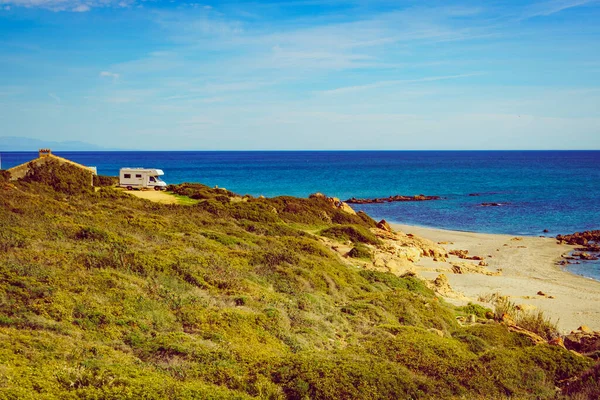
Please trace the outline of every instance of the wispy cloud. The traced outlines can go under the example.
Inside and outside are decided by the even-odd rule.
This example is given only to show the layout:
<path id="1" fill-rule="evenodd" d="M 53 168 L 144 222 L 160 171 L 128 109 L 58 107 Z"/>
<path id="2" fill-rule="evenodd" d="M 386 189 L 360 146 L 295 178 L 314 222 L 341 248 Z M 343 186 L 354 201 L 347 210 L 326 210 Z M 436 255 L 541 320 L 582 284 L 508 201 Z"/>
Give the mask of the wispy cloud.
<path id="1" fill-rule="evenodd" d="M 415 79 L 399 80 L 393 80 L 381 81 L 363 85 L 358 85 L 342 87 L 334 89 L 321 91 L 318 93 L 326 95 L 336 95 L 359 91 L 393 86 L 405 84 L 420 83 L 449 80 L 466 78 L 470 77 L 483 75 L 485 73 L 479 72 L 471 73 L 452 75 L 424 77 Z"/>
<path id="2" fill-rule="evenodd" d="M 104 7 L 116 7 L 120 8 L 129 7 L 137 3 L 135 0 L 55 0 L 0 0 L 0 5 L 5 5 L 5 9 L 9 10 L 10 6 L 30 8 L 39 8 L 46 9 L 57 12 L 60 11 L 81 12 L 85 12 L 89 11 L 93 8 Z"/>
<path id="3" fill-rule="evenodd" d="M 58 103 L 61 103 L 61 98 L 56 95 L 57 94 L 52 93 L 48 93 L 49 98 L 50 97 Z"/>
<path id="4" fill-rule="evenodd" d="M 577 7 L 599 3 L 599 0 L 553 0 L 549 1 L 541 2 L 530 5 L 524 8 L 523 12 L 520 18 L 522 20 L 536 17 L 549 16 L 561 12 L 561 11 Z"/>
<path id="5" fill-rule="evenodd" d="M 120 78 L 120 74 L 108 71 L 104 71 L 100 72 L 99 76 L 102 77 L 113 78 L 111 79 L 116 80 Z"/>

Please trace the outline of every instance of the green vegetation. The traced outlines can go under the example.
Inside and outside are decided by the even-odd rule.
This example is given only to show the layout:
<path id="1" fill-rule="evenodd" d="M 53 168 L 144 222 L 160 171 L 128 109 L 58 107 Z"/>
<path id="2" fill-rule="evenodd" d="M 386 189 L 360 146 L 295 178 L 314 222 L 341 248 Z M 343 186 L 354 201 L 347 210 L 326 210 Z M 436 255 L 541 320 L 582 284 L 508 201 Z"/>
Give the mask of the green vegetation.
<path id="1" fill-rule="evenodd" d="M 39 165 L 33 162 L 28 163 L 29 170 L 26 175 L 21 181 L 31 183 L 37 183 L 49 186 L 56 192 L 71 195 L 84 193 L 92 191 L 92 173 L 70 164 L 65 164 L 54 160 L 51 160 Z"/>
<path id="2" fill-rule="evenodd" d="M 543 311 L 531 311 L 523 310 L 505 297 L 500 296 L 496 298 L 495 305 L 495 315 L 496 319 L 501 320 L 503 316 L 507 316 L 519 326 L 537 334 L 543 338 L 549 340 L 559 336 L 557 325 L 557 323 L 550 320 L 550 318 L 544 316 Z"/>
<path id="3" fill-rule="evenodd" d="M 354 243 L 359 243 L 372 244 L 374 245 L 382 243 L 376 236 L 367 229 L 361 226 L 345 225 L 340 225 L 338 226 L 333 226 L 323 230 L 320 234 L 323 236 L 341 241 L 350 241 Z"/>
<path id="4" fill-rule="evenodd" d="M 271 199 L 242 198 L 200 185 L 182 185 L 179 195 L 196 195 L 197 205 L 162 205 L 142 200 L 110 188 L 88 191 L 82 181 L 80 190 L 46 177 L 39 171 L 25 181 L 3 190 L 0 202 L 0 398 L 19 399 L 265 399 L 512 398 L 555 398 L 555 386 L 581 373 L 593 363 L 558 347 L 533 346 L 529 339 L 495 322 L 463 328 L 455 322 L 457 310 L 440 299 L 420 279 L 348 267 L 311 232 L 319 232 L 333 239 L 378 245 L 368 228 L 375 223 L 364 214 L 350 215 L 331 207 L 325 200 L 282 197 Z M 55 190 L 67 192 L 72 196 L 57 195 Z"/>
<path id="5" fill-rule="evenodd" d="M 366 246 L 362 244 L 358 243 L 348 252 L 348 256 L 353 258 L 364 259 L 370 260 L 372 257 L 372 251 Z"/>
<path id="6" fill-rule="evenodd" d="M 98 187 L 117 186 L 119 183 L 119 177 L 111 176 L 98 175 L 94 175 L 93 178 L 93 183 L 94 187 Z"/>
<path id="7" fill-rule="evenodd" d="M 10 172 L 6 170 L 0 170 L 0 184 L 6 183 L 9 182 L 10 178 Z"/>

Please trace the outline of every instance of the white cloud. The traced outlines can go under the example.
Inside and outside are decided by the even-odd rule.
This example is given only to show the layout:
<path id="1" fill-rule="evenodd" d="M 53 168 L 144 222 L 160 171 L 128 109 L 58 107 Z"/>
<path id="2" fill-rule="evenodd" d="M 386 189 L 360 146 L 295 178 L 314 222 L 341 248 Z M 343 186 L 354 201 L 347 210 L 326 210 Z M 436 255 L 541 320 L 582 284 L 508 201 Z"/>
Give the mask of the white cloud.
<path id="1" fill-rule="evenodd" d="M 48 93 L 49 98 L 50 97 L 58 103 L 61 103 L 61 98 L 56 95 L 57 94 L 52 93 Z"/>
<path id="2" fill-rule="evenodd" d="M 104 71 L 100 72 L 99 76 L 102 77 L 113 78 L 111 79 L 115 80 L 119 79 L 120 75 L 121 74 L 111 72 L 109 71 Z"/>
<path id="3" fill-rule="evenodd" d="M 10 6 L 30 8 L 41 8 L 53 11 L 87 12 L 93 8 L 106 7 L 128 7 L 135 4 L 137 0 L 0 0 L 0 4 L 6 4 L 5 9 L 9 10 Z"/>
<path id="4" fill-rule="evenodd" d="M 583 6 L 590 4 L 598 3 L 598 0 L 550 0 L 552 1 L 539 2 L 526 7 L 522 16 L 521 19 L 525 19 L 544 16 L 549 16 L 571 8 Z"/>
<path id="5" fill-rule="evenodd" d="M 77 6 L 72 9 L 73 12 L 86 12 L 90 10 L 90 6 L 89 6 L 85 4 L 82 4 Z"/>
<path id="6" fill-rule="evenodd" d="M 482 75 L 482 73 L 469 73 L 465 74 L 425 77 L 416 79 L 404 80 L 394 80 L 374 82 L 370 84 L 342 87 L 334 89 L 319 92 L 322 94 L 329 95 L 345 94 L 351 92 L 399 85 L 403 84 L 420 83 L 466 78 L 476 76 Z"/>

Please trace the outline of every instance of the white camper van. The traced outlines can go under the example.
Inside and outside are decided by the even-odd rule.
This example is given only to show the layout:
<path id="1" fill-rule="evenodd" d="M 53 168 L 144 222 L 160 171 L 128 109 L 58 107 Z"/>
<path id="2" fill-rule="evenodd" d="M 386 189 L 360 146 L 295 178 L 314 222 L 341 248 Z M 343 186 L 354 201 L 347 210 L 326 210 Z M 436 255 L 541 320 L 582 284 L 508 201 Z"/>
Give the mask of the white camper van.
<path id="1" fill-rule="evenodd" d="M 119 178 L 119 186 L 131 190 L 135 188 L 142 189 L 154 188 L 156 191 L 166 189 L 167 184 L 159 178 L 165 173 L 159 169 L 133 168 L 121 168 Z"/>

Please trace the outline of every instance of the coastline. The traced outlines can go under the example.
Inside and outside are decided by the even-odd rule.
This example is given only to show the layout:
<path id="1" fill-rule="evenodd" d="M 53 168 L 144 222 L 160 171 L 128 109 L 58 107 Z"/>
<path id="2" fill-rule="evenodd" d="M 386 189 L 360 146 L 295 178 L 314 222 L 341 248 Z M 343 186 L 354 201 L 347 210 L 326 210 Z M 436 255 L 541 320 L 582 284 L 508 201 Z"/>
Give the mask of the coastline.
<path id="1" fill-rule="evenodd" d="M 425 238 L 440 244 L 448 250 L 468 250 L 470 255 L 483 257 L 489 271 L 501 270 L 500 275 L 488 275 L 477 273 L 456 274 L 452 272 L 452 263 L 475 263 L 479 261 L 463 260 L 452 254 L 447 261 L 434 261 L 430 258 L 422 258 L 417 264 L 417 274 L 426 279 L 432 280 L 442 273 L 446 275 L 454 294 L 445 298 L 453 304 L 462 305 L 470 301 L 491 306 L 478 299 L 497 293 L 509 297 L 510 300 L 524 309 L 533 311 L 540 310 L 553 321 L 558 321 L 558 328 L 566 334 L 582 325 L 586 325 L 595 331 L 600 329 L 600 282 L 595 280 L 571 273 L 556 264 L 562 255 L 572 251 L 576 246 L 560 244 L 553 238 L 480 233 L 448 230 L 391 223 L 393 229 Z"/>

